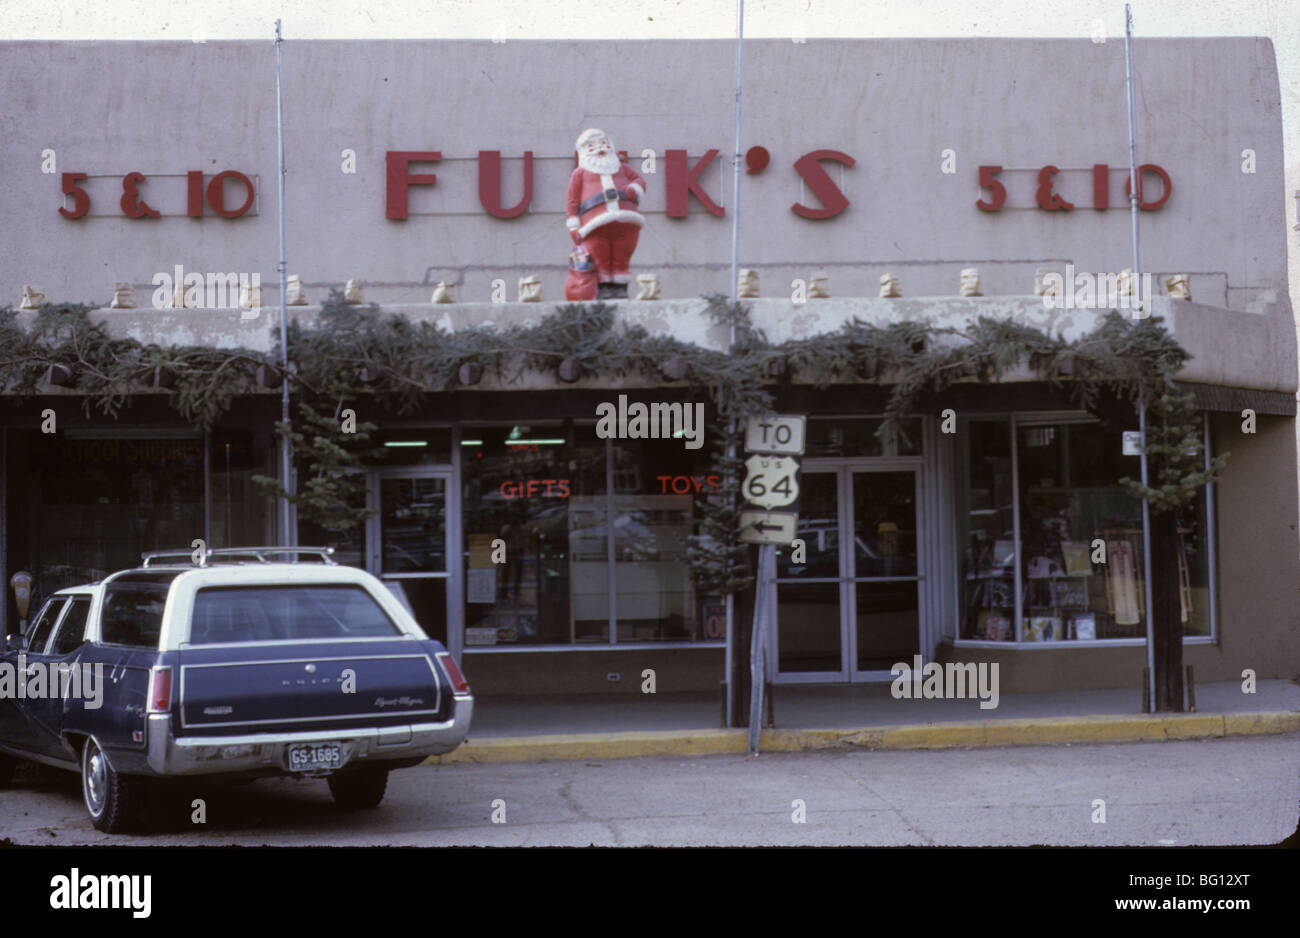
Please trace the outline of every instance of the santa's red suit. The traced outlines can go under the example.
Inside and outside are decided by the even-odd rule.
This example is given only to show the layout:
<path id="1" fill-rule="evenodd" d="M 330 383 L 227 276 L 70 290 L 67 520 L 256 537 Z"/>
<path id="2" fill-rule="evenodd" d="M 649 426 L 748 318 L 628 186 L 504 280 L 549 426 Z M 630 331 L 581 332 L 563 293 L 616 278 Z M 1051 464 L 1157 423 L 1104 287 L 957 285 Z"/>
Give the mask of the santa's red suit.
<path id="1" fill-rule="evenodd" d="M 597 174 L 580 166 L 572 173 L 567 192 L 567 227 L 574 232 L 594 260 L 600 282 L 627 284 L 630 280 L 630 260 L 635 249 L 644 217 L 636 210 L 645 193 L 644 179 L 627 165 L 620 162 L 618 170 L 612 174 Z"/>

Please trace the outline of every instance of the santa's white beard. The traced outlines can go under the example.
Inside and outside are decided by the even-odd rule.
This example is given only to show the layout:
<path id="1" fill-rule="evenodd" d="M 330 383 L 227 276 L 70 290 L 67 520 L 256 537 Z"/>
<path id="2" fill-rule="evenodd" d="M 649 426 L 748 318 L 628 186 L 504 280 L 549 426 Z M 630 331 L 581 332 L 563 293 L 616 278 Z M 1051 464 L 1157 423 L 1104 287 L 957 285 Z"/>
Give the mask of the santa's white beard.
<path id="1" fill-rule="evenodd" d="M 587 171 L 601 175 L 611 175 L 618 171 L 620 162 L 617 152 L 611 151 L 602 157 L 595 154 L 579 153 L 579 166 Z"/>

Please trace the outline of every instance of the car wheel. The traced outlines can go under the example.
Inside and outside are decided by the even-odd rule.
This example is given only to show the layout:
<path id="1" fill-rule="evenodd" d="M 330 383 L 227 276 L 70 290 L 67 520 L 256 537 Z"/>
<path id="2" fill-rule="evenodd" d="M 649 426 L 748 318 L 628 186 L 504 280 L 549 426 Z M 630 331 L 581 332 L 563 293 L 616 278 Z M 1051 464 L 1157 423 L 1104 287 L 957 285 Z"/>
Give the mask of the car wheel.
<path id="1" fill-rule="evenodd" d="M 87 739 L 82 749 L 81 762 L 81 775 L 83 799 L 95 828 L 106 833 L 121 833 L 132 829 L 137 823 L 142 805 L 142 780 L 122 777 L 112 768 L 103 752 L 93 739 Z"/>
<path id="2" fill-rule="evenodd" d="M 346 810 L 355 810 L 376 807 L 382 800 L 386 790 L 389 770 L 368 768 L 350 772 L 339 773 L 329 776 L 327 780 L 332 796 L 339 807 Z"/>
<path id="3" fill-rule="evenodd" d="M 18 761 L 10 756 L 0 753 L 0 789 L 6 789 L 10 786 Z"/>

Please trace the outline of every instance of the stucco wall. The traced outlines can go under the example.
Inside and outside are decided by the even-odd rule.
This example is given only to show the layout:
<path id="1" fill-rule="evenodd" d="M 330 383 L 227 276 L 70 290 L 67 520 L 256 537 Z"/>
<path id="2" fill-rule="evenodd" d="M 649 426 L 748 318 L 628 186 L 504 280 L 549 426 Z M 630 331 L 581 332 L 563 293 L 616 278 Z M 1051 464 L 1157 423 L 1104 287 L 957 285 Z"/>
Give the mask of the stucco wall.
<path id="1" fill-rule="evenodd" d="M 712 217 L 692 200 L 692 217 L 676 220 L 664 216 L 664 150 L 721 151 L 700 178 L 711 197 L 730 209 L 734 49 L 730 41 L 506 42 L 290 41 L 284 45 L 288 264 L 314 292 L 357 276 L 380 302 L 426 302 L 434 281 L 450 276 L 466 300 L 488 301 L 493 278 L 504 279 L 513 300 L 519 274 L 540 272 L 548 296 L 559 297 L 568 242 L 563 227 L 563 193 L 578 130 L 598 124 L 638 161 L 643 148 L 658 152 L 636 268 L 663 272 L 666 297 L 727 290 L 731 219 Z M 766 172 L 741 177 L 741 263 L 760 268 L 768 295 L 788 294 L 791 279 L 825 267 L 836 295 L 874 295 L 883 270 L 898 272 L 907 296 L 954 294 L 961 266 L 980 265 L 986 294 L 1027 294 L 1036 266 L 1113 272 L 1131 264 L 1128 211 L 1122 188 L 1127 149 L 1123 45 L 1079 40 L 758 40 L 747 43 L 744 146 L 763 145 L 773 158 Z M 146 287 L 156 271 L 260 271 L 271 298 L 277 283 L 275 47 L 269 42 L 0 42 L 0 205 L 11 234 L 0 258 L 0 299 L 16 303 L 22 283 L 37 283 L 53 299 L 106 301 L 116 279 Z M 1188 272 L 1198 300 L 1239 309 L 1286 308 L 1280 97 L 1273 48 L 1267 38 L 1144 39 L 1134 47 L 1139 160 L 1161 163 L 1172 175 L 1175 193 L 1162 209 L 1142 216 L 1143 267 L 1156 273 Z M 229 169 L 255 175 L 260 191 L 255 218 L 184 217 L 184 171 Z M 790 212 L 792 202 L 819 205 L 792 167 L 798 156 L 819 148 L 842 150 L 858 160 L 852 169 L 824 164 L 853 204 L 837 218 L 812 222 Z M 536 192 L 531 211 L 511 221 L 492 219 L 479 206 L 476 157 L 481 148 L 503 151 L 506 206 L 521 195 L 521 151 L 536 153 Z M 412 186 L 408 221 L 383 217 L 386 150 L 440 150 L 436 187 Z M 58 217 L 60 176 L 40 173 L 42 150 L 54 149 L 58 172 L 86 171 L 95 216 L 72 222 Z M 126 220 L 117 209 L 123 172 L 151 174 L 142 191 L 166 218 Z M 1010 200 L 994 215 L 976 210 L 978 164 L 1002 164 Z M 1062 168 L 1055 188 L 1079 206 L 1071 213 L 1045 212 L 1033 207 L 1036 171 L 1048 163 Z M 1092 210 L 1091 165 L 1112 166 L 1110 211 Z M 1256 173 L 1240 171 L 1245 148 L 1256 152 Z M 345 148 L 356 152 L 356 173 L 341 172 Z M 942 153 L 952 149 L 957 172 L 941 172 Z"/>

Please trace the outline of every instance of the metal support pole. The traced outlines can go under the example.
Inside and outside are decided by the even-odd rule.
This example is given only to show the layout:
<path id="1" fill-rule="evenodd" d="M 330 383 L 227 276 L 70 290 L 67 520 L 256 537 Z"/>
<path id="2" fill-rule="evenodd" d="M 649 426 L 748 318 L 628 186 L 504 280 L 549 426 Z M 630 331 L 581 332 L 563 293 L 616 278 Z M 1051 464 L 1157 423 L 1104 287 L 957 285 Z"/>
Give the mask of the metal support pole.
<path id="1" fill-rule="evenodd" d="M 1131 50 L 1132 20 L 1130 6 L 1125 3 L 1125 43 L 1130 169 L 1130 204 L 1133 250 L 1134 300 L 1137 304 L 1134 318 L 1145 318 L 1146 310 L 1141 306 L 1146 300 L 1141 294 L 1141 286 L 1138 217 L 1139 180 L 1137 174 L 1132 78 Z M 1147 645 L 1147 675 L 1150 713 L 1156 708 L 1154 649 L 1154 626 L 1152 586 L 1152 567 L 1150 543 L 1150 508 L 1148 500 L 1144 498 L 1142 502 L 1145 617 Z M 1144 389 L 1139 385 L 1139 425 L 1141 444 L 1141 480 L 1144 487 L 1148 485 L 1148 460 L 1146 452 L 1146 429 Z"/>
<path id="2" fill-rule="evenodd" d="M 743 77 L 743 36 L 744 0 L 738 0 L 736 98 L 735 125 L 735 149 L 733 169 L 732 244 L 731 282 L 729 296 L 733 308 L 737 300 L 739 213 L 739 193 L 741 130 L 741 92 Z M 734 726 L 735 718 L 731 682 L 735 676 L 736 661 L 735 636 L 735 609 L 734 594 L 729 593 L 725 598 L 727 629 L 724 667 L 727 681 L 726 704 L 726 726 Z M 736 329 L 734 315 L 730 323 L 729 350 L 734 355 L 736 340 Z M 735 447 L 733 443 L 728 446 L 728 460 L 735 460 Z M 734 420 L 730 429 L 733 439 L 736 432 Z"/>
<path id="3" fill-rule="evenodd" d="M 751 639 L 750 663 L 751 669 L 751 695 L 748 734 L 748 750 L 751 755 L 757 755 L 759 751 L 759 738 L 763 721 L 763 701 L 765 685 L 765 633 L 772 611 L 769 599 L 769 569 L 774 564 L 775 548 L 773 544 L 764 544 L 760 546 L 756 585 L 754 624 Z"/>
<path id="4" fill-rule="evenodd" d="M 282 48 L 281 19 L 276 19 L 277 80 L 276 85 L 277 113 L 279 219 L 280 325 L 280 343 L 282 376 L 281 419 L 285 425 L 290 421 L 290 398 L 287 350 L 287 274 L 285 220 L 285 168 L 282 93 Z M 280 439 L 280 482 L 285 494 L 292 494 L 291 451 L 289 438 L 285 436 Z M 280 528 L 278 541 L 281 546 L 293 546 L 290 529 L 291 503 L 287 497 L 280 497 Z"/>

